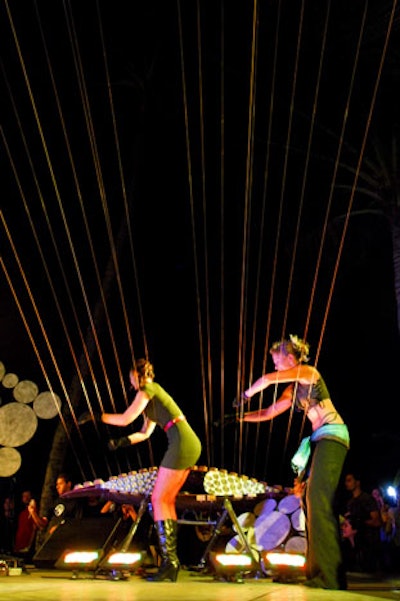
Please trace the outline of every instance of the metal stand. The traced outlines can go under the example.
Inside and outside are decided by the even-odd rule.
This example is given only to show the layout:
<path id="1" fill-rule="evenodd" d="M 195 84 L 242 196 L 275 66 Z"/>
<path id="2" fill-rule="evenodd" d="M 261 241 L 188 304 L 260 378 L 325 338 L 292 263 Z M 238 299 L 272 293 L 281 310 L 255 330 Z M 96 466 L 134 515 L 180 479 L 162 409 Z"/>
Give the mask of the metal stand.
<path id="1" fill-rule="evenodd" d="M 127 535 L 123 541 L 119 550 L 121 552 L 127 552 L 134 536 L 137 530 L 139 524 L 144 514 L 148 507 L 148 497 L 144 497 L 141 501 L 136 519 L 133 521 L 131 526 Z"/>
<path id="2" fill-rule="evenodd" d="M 148 506 L 148 497 L 146 496 L 141 501 L 136 519 L 132 523 L 126 536 L 123 540 L 121 544 L 117 546 L 114 550 L 123 553 L 128 552 L 130 545 L 139 525 L 140 522 Z M 130 573 L 124 573 L 127 571 L 119 570 L 115 571 L 109 570 L 109 575 L 111 579 L 115 580 L 126 579 Z M 101 574 L 105 567 L 105 563 L 110 553 L 110 550 L 98 564 L 95 573 L 95 577 Z M 116 528 L 114 528 L 112 533 L 108 538 L 103 548 L 105 548 Z M 119 518 L 118 525 L 121 523 L 122 518 Z"/>

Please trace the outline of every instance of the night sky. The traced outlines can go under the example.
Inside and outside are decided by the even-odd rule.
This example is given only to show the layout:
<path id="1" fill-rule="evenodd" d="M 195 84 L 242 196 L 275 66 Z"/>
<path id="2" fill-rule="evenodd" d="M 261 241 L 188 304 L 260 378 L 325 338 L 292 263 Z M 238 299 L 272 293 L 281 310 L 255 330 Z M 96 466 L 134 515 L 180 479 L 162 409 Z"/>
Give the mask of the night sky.
<path id="1" fill-rule="evenodd" d="M 129 398 L 127 376 L 132 360 L 148 353 L 155 366 L 157 380 L 175 397 L 204 443 L 202 463 L 238 470 L 271 483 L 291 484 L 290 461 L 301 431 L 301 417 L 296 415 L 287 437 L 288 416 L 281 416 L 272 424 L 245 427 L 243 433 L 229 420 L 221 427 L 221 415 L 231 414 L 236 392 L 273 366 L 266 350 L 284 334 L 305 332 L 336 407 L 349 426 L 352 442 L 349 464 L 362 472 L 366 488 L 393 480 L 399 466 L 396 377 L 400 356 L 389 221 L 367 194 L 349 192 L 367 130 L 362 173 L 374 158 L 373 141 L 377 134 L 384 146 L 396 116 L 392 84 L 399 33 L 397 12 L 378 87 L 377 83 L 392 2 L 356 2 L 321 2 L 261 2 L 254 22 L 252 3 L 203 2 L 47 1 L 5 2 L 0 8 L 1 88 L 1 187 L 0 358 L 7 370 L 47 390 L 47 378 L 64 401 L 60 375 L 68 391 L 76 373 L 70 346 L 79 360 L 94 318 L 99 346 L 92 351 L 94 378 L 106 410 L 123 409 Z M 90 424 L 71 434 L 79 454 L 93 460 L 97 475 L 106 478 L 105 457 L 112 472 L 151 465 L 147 447 L 110 457 L 104 443 L 108 434 L 99 443 Z M 40 421 L 34 438 L 20 448 L 23 464 L 11 483 L 40 489 L 57 419 Z M 156 464 L 163 451 L 163 434 L 155 433 L 152 443 Z M 101 410 L 90 374 L 85 382 L 95 411 Z M 78 481 L 84 481 L 69 452 L 68 465 Z M 12 401 L 12 392 L 0 386 L 2 405 Z M 78 415 L 88 408 L 83 392 L 76 410 Z M 351 202 L 352 214 L 344 237 L 345 216 Z M 358 188 L 379 185 L 360 179 Z M 264 404 L 272 402 L 273 390 L 264 395 Z M 11 479 L 0 478 L 6 491 Z"/>

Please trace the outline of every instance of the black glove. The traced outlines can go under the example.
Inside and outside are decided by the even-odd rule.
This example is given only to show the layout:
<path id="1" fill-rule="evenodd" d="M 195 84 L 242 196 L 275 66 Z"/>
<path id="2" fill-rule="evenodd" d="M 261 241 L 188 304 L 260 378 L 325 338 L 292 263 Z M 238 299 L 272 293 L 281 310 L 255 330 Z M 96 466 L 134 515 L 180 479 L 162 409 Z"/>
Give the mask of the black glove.
<path id="1" fill-rule="evenodd" d="M 116 439 L 110 439 L 108 443 L 108 449 L 111 451 L 115 451 L 119 448 L 127 447 L 131 445 L 131 443 L 130 439 L 126 436 Z"/>
<path id="2" fill-rule="evenodd" d="M 235 413 L 231 414 L 226 414 L 220 419 L 213 421 L 213 426 L 216 427 L 223 427 L 226 425 L 233 423 L 237 421 L 237 415 L 238 414 Z"/>
<path id="3" fill-rule="evenodd" d="M 92 413 L 89 411 L 85 411 L 85 412 L 81 414 L 77 420 L 78 425 L 82 425 L 91 421 L 97 422 L 101 422 L 101 414 L 97 413 L 96 412 Z"/>
<path id="4" fill-rule="evenodd" d="M 248 397 L 245 392 L 242 392 L 239 398 L 240 399 L 235 398 L 232 404 L 233 409 L 234 408 L 238 408 L 242 406 L 244 402 L 249 402 L 251 397 Z"/>

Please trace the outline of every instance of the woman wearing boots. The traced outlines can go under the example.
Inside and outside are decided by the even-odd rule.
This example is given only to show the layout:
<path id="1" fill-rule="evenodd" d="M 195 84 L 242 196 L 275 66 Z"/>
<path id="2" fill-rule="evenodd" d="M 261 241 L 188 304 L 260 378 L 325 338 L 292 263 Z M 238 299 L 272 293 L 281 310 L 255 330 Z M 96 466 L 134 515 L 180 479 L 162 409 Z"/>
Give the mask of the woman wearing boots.
<path id="1" fill-rule="evenodd" d="M 101 419 L 106 424 L 125 427 L 143 414 L 144 420 L 141 430 L 126 437 L 111 440 L 108 447 L 112 450 L 141 442 L 149 438 L 157 424 L 164 429 L 168 439 L 168 448 L 161 462 L 151 498 L 154 519 L 160 547 L 162 562 L 158 571 L 146 579 L 150 581 L 176 580 L 179 572 L 179 561 L 177 555 L 177 519 L 175 501 L 178 493 L 188 476 L 190 469 L 199 459 L 201 451 L 201 442 L 187 422 L 180 408 L 166 391 L 154 381 L 154 372 L 152 364 L 144 359 L 139 359 L 129 373 L 131 385 L 137 391 L 134 400 L 124 413 L 118 414 L 103 413 Z"/>

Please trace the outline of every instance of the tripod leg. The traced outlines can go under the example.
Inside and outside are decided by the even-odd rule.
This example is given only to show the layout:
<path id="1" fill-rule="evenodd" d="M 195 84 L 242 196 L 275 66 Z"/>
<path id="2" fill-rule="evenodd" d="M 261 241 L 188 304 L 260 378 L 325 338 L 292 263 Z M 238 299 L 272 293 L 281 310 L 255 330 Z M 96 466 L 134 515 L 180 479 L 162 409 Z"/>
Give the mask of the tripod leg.
<path id="1" fill-rule="evenodd" d="M 234 525 L 243 545 L 255 564 L 258 566 L 260 571 L 261 571 L 260 559 L 257 556 L 256 558 L 253 550 L 250 546 L 248 541 L 242 529 L 235 513 L 232 505 L 229 499 L 225 498 L 224 501 L 224 506 L 231 520 Z"/>
<path id="2" fill-rule="evenodd" d="M 221 529 L 228 516 L 228 512 L 225 508 L 222 514 L 216 525 L 212 536 L 196 568 L 200 570 L 204 569 L 210 552 L 214 545 L 217 539 L 221 532 Z"/>
<path id="3" fill-rule="evenodd" d="M 139 508 L 136 520 L 133 521 L 129 531 L 127 535 L 123 541 L 121 545 L 120 552 L 126 552 L 129 548 L 130 544 L 135 534 L 139 524 L 147 508 L 148 504 L 148 498 L 144 497 L 141 502 Z"/>

